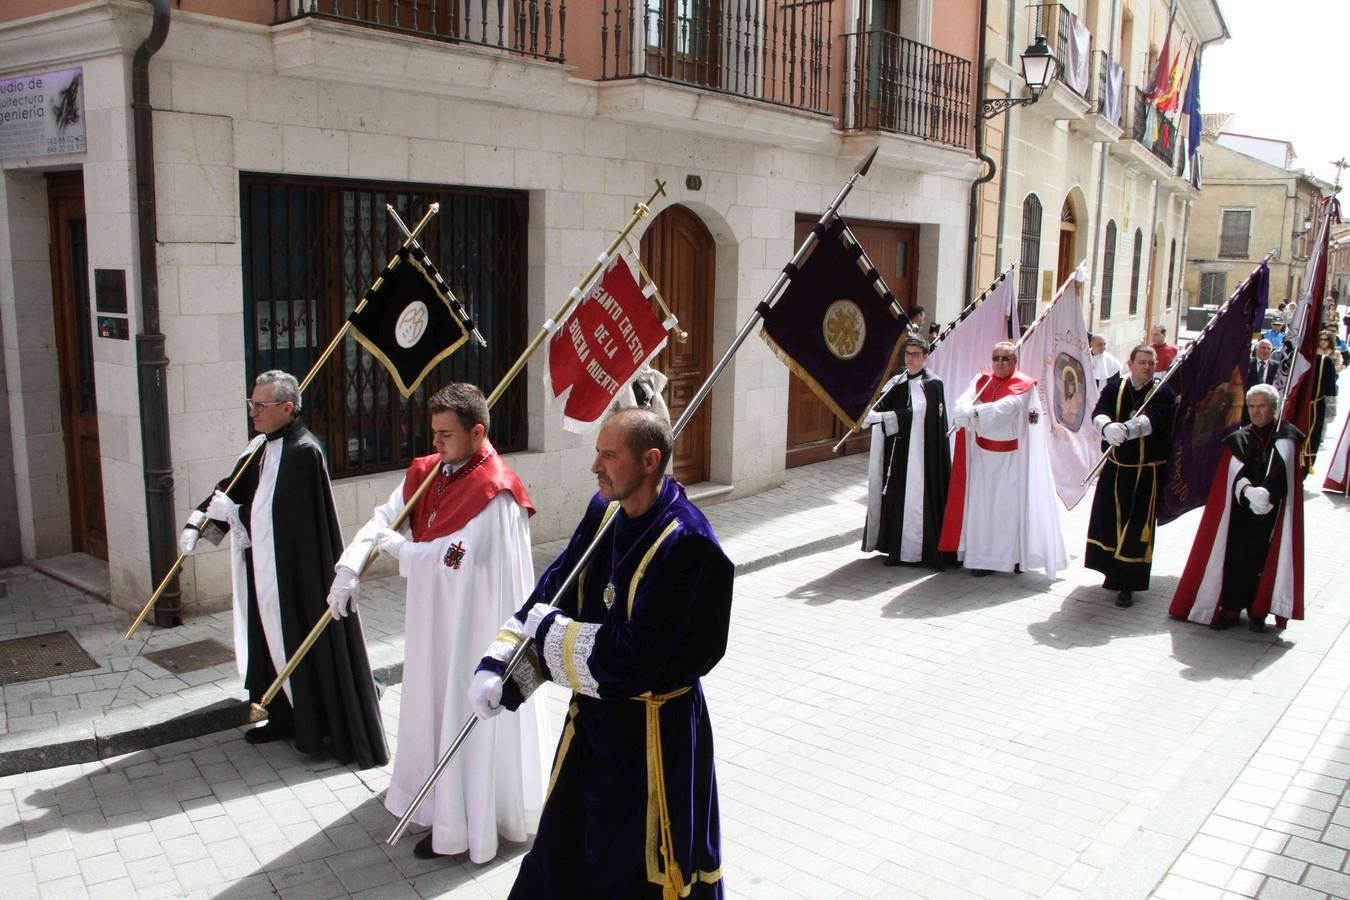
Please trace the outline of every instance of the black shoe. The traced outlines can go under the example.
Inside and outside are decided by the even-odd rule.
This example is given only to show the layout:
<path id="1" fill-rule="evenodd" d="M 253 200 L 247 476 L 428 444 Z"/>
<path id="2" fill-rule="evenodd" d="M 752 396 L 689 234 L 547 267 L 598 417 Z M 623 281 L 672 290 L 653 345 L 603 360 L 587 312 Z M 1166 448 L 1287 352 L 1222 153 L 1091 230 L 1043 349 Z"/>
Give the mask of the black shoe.
<path id="1" fill-rule="evenodd" d="M 1263 617 L 1256 619 L 1251 619 L 1248 626 L 1250 631 L 1256 633 L 1266 633 L 1267 628 Z"/>
<path id="2" fill-rule="evenodd" d="M 1132 591 L 1123 590 L 1118 593 L 1115 603 L 1116 607 L 1127 608 L 1133 606 Z"/>
<path id="3" fill-rule="evenodd" d="M 1022 571 L 1020 567 L 1020 562 L 1019 564 L 1015 564 L 1013 572 L 1016 574 L 1022 574 Z"/>
<path id="4" fill-rule="evenodd" d="M 279 740 L 294 738 L 294 728 L 286 728 L 270 722 L 263 725 L 253 728 L 245 733 L 244 738 L 247 743 L 254 744 L 260 744 L 273 742 Z"/>
<path id="5" fill-rule="evenodd" d="M 903 565 L 902 561 L 895 557 L 887 556 L 883 558 L 883 565 L 889 567 L 894 567 Z"/>
<path id="6" fill-rule="evenodd" d="M 414 848 L 414 857 L 421 859 L 433 859 L 453 855 L 438 853 L 433 848 L 433 836 L 429 832 Z"/>
<path id="7" fill-rule="evenodd" d="M 988 569 L 971 569 L 970 574 L 974 577 L 980 578 L 988 576 L 992 574 L 992 570 Z"/>
<path id="8" fill-rule="evenodd" d="M 1210 625 L 1212 629 L 1217 631 L 1226 630 L 1237 623 L 1233 620 L 1221 618 Z"/>

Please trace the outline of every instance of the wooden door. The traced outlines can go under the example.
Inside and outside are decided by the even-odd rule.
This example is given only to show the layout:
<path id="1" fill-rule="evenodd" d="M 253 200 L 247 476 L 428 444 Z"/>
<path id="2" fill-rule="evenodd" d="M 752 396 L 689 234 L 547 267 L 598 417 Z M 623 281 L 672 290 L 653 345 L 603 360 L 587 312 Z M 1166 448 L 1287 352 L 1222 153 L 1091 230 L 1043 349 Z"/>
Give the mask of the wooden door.
<path id="1" fill-rule="evenodd" d="M 674 424 L 706 378 L 712 367 L 712 314 L 714 299 L 715 241 L 698 217 L 686 208 L 676 204 L 658 215 L 644 234 L 641 243 L 640 256 L 671 309 L 689 335 L 688 343 L 680 344 L 672 338 L 654 362 L 654 366 L 669 378 L 665 398 Z M 712 399 L 705 399 L 694 417 L 675 442 L 673 473 L 685 485 L 707 481 L 710 473 L 710 431 Z"/>
<path id="2" fill-rule="evenodd" d="M 1074 259 L 1074 243 L 1076 232 L 1076 220 L 1071 202 L 1066 198 L 1061 210 L 1060 231 L 1059 235 L 1055 291 L 1066 282 L 1073 270 L 1078 260 Z"/>
<path id="3" fill-rule="evenodd" d="M 93 362 L 93 337 L 82 178 L 80 172 L 48 175 L 50 250 L 61 412 L 66 456 L 73 550 L 107 560 L 107 551 Z"/>
<path id="4" fill-rule="evenodd" d="M 834 457 L 833 446 L 849 430 L 799 377 L 791 373 L 789 382 L 786 467 L 790 468 Z M 851 221 L 851 228 L 883 279 L 907 312 L 914 305 L 915 273 L 918 229 L 914 226 L 889 224 L 873 224 Z M 858 433 L 846 442 L 839 455 L 862 452 L 868 448 L 870 440 L 866 433 Z M 796 224 L 795 246 L 799 246 L 815 222 L 816 218 L 798 217 Z"/>

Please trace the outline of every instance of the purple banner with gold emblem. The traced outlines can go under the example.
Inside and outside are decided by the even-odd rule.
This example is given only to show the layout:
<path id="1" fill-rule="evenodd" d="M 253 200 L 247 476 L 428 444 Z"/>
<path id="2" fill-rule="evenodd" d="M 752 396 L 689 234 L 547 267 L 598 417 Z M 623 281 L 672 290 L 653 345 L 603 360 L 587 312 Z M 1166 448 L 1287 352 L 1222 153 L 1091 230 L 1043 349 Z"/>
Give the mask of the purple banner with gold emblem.
<path id="1" fill-rule="evenodd" d="M 896 366 L 908 321 L 842 218 L 836 218 L 828 228 L 819 227 L 819 241 L 799 268 L 786 267 L 791 282 L 772 308 L 763 303 L 759 310 L 763 318 L 762 337 L 791 370 L 849 427 L 855 429 L 878 395 L 887 373 Z"/>

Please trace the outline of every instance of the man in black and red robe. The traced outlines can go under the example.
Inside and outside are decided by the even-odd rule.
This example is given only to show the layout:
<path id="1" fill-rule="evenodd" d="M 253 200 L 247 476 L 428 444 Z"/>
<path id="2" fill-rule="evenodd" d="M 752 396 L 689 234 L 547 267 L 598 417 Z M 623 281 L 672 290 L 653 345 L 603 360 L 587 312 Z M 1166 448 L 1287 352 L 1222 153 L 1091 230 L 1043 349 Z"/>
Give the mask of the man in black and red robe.
<path id="1" fill-rule="evenodd" d="M 1284 629 L 1289 619 L 1303 619 L 1303 533 L 1300 452 L 1302 433 L 1287 423 L 1274 421 L 1280 395 L 1270 385 L 1255 385 L 1245 395 L 1252 422 L 1227 436 L 1195 541 L 1170 608 L 1171 615 L 1220 629 L 1236 625 L 1244 608 L 1252 631 L 1263 632 L 1267 614 L 1275 614 L 1277 628 Z"/>

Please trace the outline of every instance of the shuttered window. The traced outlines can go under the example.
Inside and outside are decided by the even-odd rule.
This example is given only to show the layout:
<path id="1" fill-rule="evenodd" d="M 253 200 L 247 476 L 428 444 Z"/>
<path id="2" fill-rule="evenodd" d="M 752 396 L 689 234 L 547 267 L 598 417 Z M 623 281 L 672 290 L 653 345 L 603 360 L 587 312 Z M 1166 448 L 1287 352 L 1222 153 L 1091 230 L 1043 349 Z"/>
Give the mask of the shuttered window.
<path id="1" fill-rule="evenodd" d="M 1101 292 L 1101 307 L 1100 320 L 1110 319 L 1113 296 L 1117 233 L 1117 228 L 1114 221 L 1110 220 L 1107 225 L 1105 235 L 1103 258 Z"/>
<path id="2" fill-rule="evenodd" d="M 1218 254 L 1220 258 L 1246 259 L 1249 255 L 1250 236 L 1252 221 L 1252 209 L 1226 209 L 1221 212 L 1221 229 Z"/>
<path id="3" fill-rule="evenodd" d="M 1018 286 L 1018 312 L 1020 323 L 1024 329 L 1035 319 L 1040 272 L 1039 267 L 1042 221 L 1042 206 L 1036 194 L 1029 194 L 1024 201 L 1021 240 L 1021 251 Z"/>

